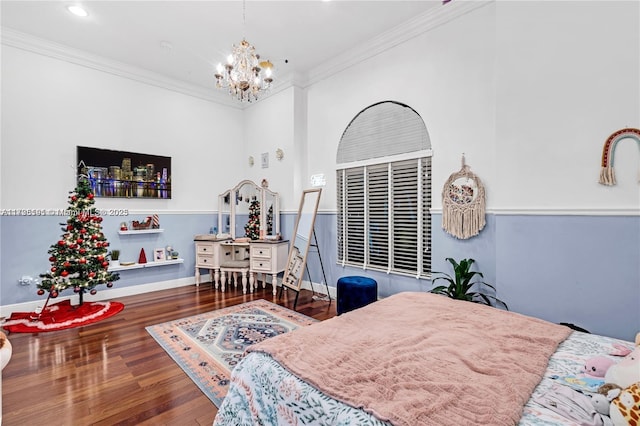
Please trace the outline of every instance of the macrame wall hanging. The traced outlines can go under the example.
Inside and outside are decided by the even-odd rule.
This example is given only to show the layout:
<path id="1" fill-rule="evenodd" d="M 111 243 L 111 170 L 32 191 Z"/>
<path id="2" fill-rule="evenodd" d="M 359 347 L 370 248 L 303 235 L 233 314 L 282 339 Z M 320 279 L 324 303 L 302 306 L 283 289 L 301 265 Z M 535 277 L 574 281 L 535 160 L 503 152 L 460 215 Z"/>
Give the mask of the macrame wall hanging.
<path id="1" fill-rule="evenodd" d="M 625 128 L 615 132 L 609 136 L 604 145 L 602 155 L 601 167 L 599 183 L 605 185 L 611 186 L 616 184 L 615 172 L 613 168 L 614 164 L 614 151 L 619 141 L 626 138 L 630 138 L 636 140 L 640 147 L 640 129 L 632 128 Z"/>
<path id="2" fill-rule="evenodd" d="M 468 239 L 478 234 L 484 227 L 486 223 L 485 218 L 485 192 L 481 181 L 470 169 L 465 163 L 465 158 L 463 153 L 462 160 L 462 166 L 461 170 L 451 175 L 444 186 L 442 195 L 443 209 L 442 228 L 451 235 L 460 239 Z"/>

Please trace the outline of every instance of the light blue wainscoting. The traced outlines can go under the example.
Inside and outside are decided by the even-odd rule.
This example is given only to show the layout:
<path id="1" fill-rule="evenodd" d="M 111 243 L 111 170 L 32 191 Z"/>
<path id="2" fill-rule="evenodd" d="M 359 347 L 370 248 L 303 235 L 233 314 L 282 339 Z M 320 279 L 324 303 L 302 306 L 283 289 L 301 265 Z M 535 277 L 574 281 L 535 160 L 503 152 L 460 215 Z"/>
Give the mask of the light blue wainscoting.
<path id="1" fill-rule="evenodd" d="M 434 214 L 432 224 L 432 271 L 452 272 L 446 257 L 457 259 L 472 258 L 476 260 L 476 270 L 483 272 L 485 281 L 496 287 L 498 297 L 506 302 L 512 311 L 537 317 L 553 322 L 567 322 L 577 324 L 595 333 L 632 340 L 640 329 L 640 216 L 518 215 L 502 215 L 486 214 L 487 225 L 479 235 L 467 240 L 460 240 L 444 232 L 441 227 L 441 214 Z M 376 279 L 380 298 L 402 291 L 427 291 L 431 286 L 430 280 L 407 277 L 350 267 L 343 267 L 337 264 L 336 215 L 328 213 L 319 213 L 315 228 L 329 285 L 335 287 L 338 278 L 349 275 L 363 275 Z M 310 252 L 309 265 L 313 282 L 320 283 L 322 276 L 316 254 Z M 291 235 L 295 214 L 284 214 L 281 219 L 286 237 Z"/>
<path id="2" fill-rule="evenodd" d="M 118 233 L 120 223 L 124 221 L 130 223 L 132 219 L 142 221 L 147 215 L 133 215 L 125 217 L 105 216 L 101 226 L 110 245 L 109 249 L 121 249 L 120 261 L 137 261 L 141 250 L 144 248 L 148 263 L 153 261 L 153 250 L 171 245 L 185 261 L 181 264 L 120 271 L 120 280 L 115 282 L 114 289 L 151 283 L 175 280 L 194 276 L 195 259 L 194 234 L 207 234 L 210 228 L 217 225 L 217 214 L 165 214 L 159 213 L 160 227 L 165 230 L 161 233 L 132 235 L 122 235 Z M 56 243 L 63 233 L 61 223 L 65 223 L 67 218 L 63 216 L 4 216 L 0 223 L 0 281 L 0 302 L 3 306 L 18 303 L 36 301 L 45 298 L 36 294 L 37 290 L 35 286 L 22 286 L 17 282 L 24 274 L 39 279 L 39 274 L 48 270 L 50 266 L 48 251 L 51 245 Z M 60 294 L 68 297 L 74 293 L 69 289 Z M 107 287 L 99 286 L 98 291 Z"/>
<path id="3" fill-rule="evenodd" d="M 477 269 L 483 272 L 485 281 L 497 287 L 497 296 L 508 304 L 511 311 L 534 316 L 554 322 L 570 322 L 581 326 L 595 333 L 632 340 L 640 329 L 640 216 L 534 215 L 487 215 L 487 225 L 479 235 L 468 240 L 458 240 L 441 230 L 441 214 L 433 214 L 432 270 L 451 272 L 445 258 L 475 258 Z M 145 217 L 105 217 L 103 229 L 112 247 L 122 250 L 121 260 L 137 261 L 140 249 L 144 248 L 150 261 L 154 249 L 172 245 L 186 261 L 182 264 L 120 272 L 116 286 L 121 287 L 193 277 L 195 261 L 193 238 L 195 234 L 207 233 L 212 226 L 217 226 L 217 216 L 213 214 L 160 214 L 160 225 L 165 231 L 159 234 L 125 236 L 117 234 L 119 223 Z M 65 217 L 33 217 L 5 216 L 0 219 L 0 298 L 2 305 L 38 300 L 34 286 L 19 286 L 18 281 L 22 275 L 37 276 L 50 267 L 47 251 L 62 235 L 59 223 L 66 221 Z M 329 287 L 335 287 L 338 278 L 349 275 L 364 275 L 376 279 L 380 298 L 402 291 L 425 291 L 431 288 L 431 281 L 338 265 L 336 249 L 336 214 L 319 212 L 315 229 Z M 291 239 L 296 213 L 282 213 L 281 230 L 284 238 Z M 321 283 L 323 279 L 317 254 L 309 254 L 309 268 L 313 283 Z"/>
<path id="4" fill-rule="evenodd" d="M 511 310 L 556 322 L 574 323 L 594 333 L 616 337 L 632 341 L 640 330 L 640 216 L 587 216 L 497 215 L 496 220 L 496 265 L 498 291 L 501 297 L 508 301 Z"/>

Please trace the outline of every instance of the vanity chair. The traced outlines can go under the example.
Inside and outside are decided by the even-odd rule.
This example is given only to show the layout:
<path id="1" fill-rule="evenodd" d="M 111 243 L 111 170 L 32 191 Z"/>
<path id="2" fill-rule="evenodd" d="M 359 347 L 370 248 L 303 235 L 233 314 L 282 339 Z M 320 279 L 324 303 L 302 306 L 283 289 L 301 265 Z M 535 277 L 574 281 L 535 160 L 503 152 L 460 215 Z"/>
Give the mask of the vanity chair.
<path id="1" fill-rule="evenodd" d="M 245 260 L 229 260 L 220 264 L 220 281 L 221 291 L 224 292 L 227 279 L 227 274 L 229 274 L 229 283 L 231 283 L 231 277 L 230 273 L 234 273 L 234 283 L 237 287 L 238 273 L 240 273 L 242 282 L 243 294 L 247 294 L 247 286 L 250 263 L 249 259 Z M 217 290 L 217 283 L 216 288 Z"/>
<path id="2" fill-rule="evenodd" d="M 238 274 L 241 274 L 241 278 L 243 294 L 247 294 L 247 286 L 250 268 L 249 244 L 236 243 L 229 241 L 221 244 L 223 254 L 220 260 L 220 281 L 221 291 L 224 292 L 228 276 L 229 283 L 231 283 L 232 273 L 234 284 L 237 288 L 238 280 Z M 218 288 L 218 283 L 216 282 L 215 287 Z M 254 289 L 250 287 L 250 293 Z"/>

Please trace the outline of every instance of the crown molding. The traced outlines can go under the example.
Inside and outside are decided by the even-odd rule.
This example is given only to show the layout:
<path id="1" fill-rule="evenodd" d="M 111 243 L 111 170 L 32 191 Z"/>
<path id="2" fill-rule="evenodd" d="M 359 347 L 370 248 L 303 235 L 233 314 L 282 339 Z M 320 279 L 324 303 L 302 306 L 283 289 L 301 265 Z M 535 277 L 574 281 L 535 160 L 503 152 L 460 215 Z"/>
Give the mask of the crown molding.
<path id="1" fill-rule="evenodd" d="M 496 1 L 490 0 L 465 1 L 457 0 L 438 7 L 433 8 L 401 24 L 396 27 L 377 36 L 365 43 L 343 53 L 308 73 L 307 78 L 299 83 L 303 87 L 309 86 L 381 53 L 457 18 Z"/>
<path id="2" fill-rule="evenodd" d="M 239 109 L 241 109 L 241 104 L 235 102 L 231 97 L 224 93 L 211 90 L 176 79 L 169 78 L 160 74 L 80 50 L 8 28 L 2 27 L 2 44 L 8 46 L 64 61 L 139 82 L 184 94 L 208 101 Z"/>
<path id="3" fill-rule="evenodd" d="M 245 109 L 254 104 L 239 103 L 226 93 L 212 90 L 117 61 L 11 29 L 2 27 L 1 44 L 64 61 L 157 87 L 176 92 L 237 109 Z M 495 1 L 491 0 L 465 1 L 459 0 L 430 10 L 384 33 L 357 47 L 344 52 L 306 75 L 294 74 L 284 75 L 272 87 L 267 95 L 259 99 L 256 103 L 293 86 L 304 88 L 376 55 L 454 19 Z"/>

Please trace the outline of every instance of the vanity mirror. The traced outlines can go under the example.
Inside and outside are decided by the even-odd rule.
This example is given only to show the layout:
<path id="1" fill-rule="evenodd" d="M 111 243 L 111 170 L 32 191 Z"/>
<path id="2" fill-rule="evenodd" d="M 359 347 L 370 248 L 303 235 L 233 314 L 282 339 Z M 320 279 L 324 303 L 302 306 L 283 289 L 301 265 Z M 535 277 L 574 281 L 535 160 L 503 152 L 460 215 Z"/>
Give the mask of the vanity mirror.
<path id="1" fill-rule="evenodd" d="M 234 187 L 220 194 L 219 199 L 218 231 L 220 236 L 234 239 L 247 237 L 253 240 L 262 239 L 275 239 L 280 231 L 279 194 L 262 187 L 249 180 L 243 180 Z"/>
<path id="2" fill-rule="evenodd" d="M 314 226 L 321 193 L 321 188 L 315 188 L 303 191 L 294 228 L 293 237 L 291 241 L 288 260 L 283 279 L 282 285 L 297 292 L 294 304 L 294 309 L 297 302 L 298 294 L 303 282 L 303 278 L 309 251 L 311 244 L 311 240 L 314 236 Z"/>
<path id="3" fill-rule="evenodd" d="M 230 236 L 231 230 L 231 190 L 229 190 L 219 196 L 219 201 L 218 205 L 219 207 L 217 234 L 222 235 Z"/>

